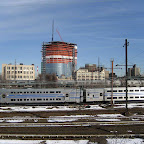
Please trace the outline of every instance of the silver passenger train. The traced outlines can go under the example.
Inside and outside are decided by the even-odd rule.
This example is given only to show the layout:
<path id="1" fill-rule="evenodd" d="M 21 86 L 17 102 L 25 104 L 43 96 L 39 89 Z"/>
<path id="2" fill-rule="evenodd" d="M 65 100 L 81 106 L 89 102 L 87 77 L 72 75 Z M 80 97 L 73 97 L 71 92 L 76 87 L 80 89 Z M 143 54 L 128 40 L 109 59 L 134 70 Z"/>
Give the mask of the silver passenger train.
<path id="1" fill-rule="evenodd" d="M 13 104 L 38 105 L 43 104 L 62 103 L 73 103 L 100 102 L 110 102 L 111 100 L 112 93 L 111 88 L 95 88 L 91 89 L 85 88 L 87 89 L 73 88 L 55 88 L 39 89 L 35 89 L 29 88 L 27 89 L 0 89 L 0 104 Z M 144 101 L 144 87 L 129 87 L 128 90 L 128 101 Z M 113 89 L 113 102 L 124 102 L 126 98 L 125 93 L 125 87 L 116 87 L 114 88 Z"/>

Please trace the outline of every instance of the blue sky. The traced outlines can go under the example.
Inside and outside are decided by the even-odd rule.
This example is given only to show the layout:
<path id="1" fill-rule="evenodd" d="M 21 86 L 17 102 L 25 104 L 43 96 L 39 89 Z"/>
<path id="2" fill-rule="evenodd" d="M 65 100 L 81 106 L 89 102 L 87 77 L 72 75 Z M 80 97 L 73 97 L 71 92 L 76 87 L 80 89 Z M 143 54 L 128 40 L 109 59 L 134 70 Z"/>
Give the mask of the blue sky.
<path id="1" fill-rule="evenodd" d="M 43 41 L 47 42 L 51 41 L 52 29 L 52 24 L 53 18 L 55 22 L 54 40 L 59 41 L 61 40 L 59 36 L 56 31 L 57 28 L 60 33 L 63 40 L 64 41 L 78 44 L 78 63 L 77 68 L 81 67 L 88 63 L 93 63 L 97 64 L 99 57 L 100 63 L 106 67 L 110 68 L 110 63 L 111 59 L 114 59 L 114 65 L 119 64 L 125 64 L 125 50 L 123 47 L 126 37 L 130 44 L 128 47 L 128 60 L 130 65 L 136 64 L 137 66 L 141 68 L 141 73 L 144 74 L 144 65 L 143 63 L 144 55 L 144 1 L 142 0 L 73 0 L 0 0 L 0 50 L 1 54 L 0 59 L 0 73 L 1 71 L 1 67 L 3 63 L 14 63 L 16 58 L 17 63 L 31 64 L 35 64 L 35 66 L 39 66 L 39 71 L 40 73 L 41 55 L 41 46 Z M 123 75 L 124 69 L 122 70 L 115 70 L 113 71 L 120 75 Z"/>

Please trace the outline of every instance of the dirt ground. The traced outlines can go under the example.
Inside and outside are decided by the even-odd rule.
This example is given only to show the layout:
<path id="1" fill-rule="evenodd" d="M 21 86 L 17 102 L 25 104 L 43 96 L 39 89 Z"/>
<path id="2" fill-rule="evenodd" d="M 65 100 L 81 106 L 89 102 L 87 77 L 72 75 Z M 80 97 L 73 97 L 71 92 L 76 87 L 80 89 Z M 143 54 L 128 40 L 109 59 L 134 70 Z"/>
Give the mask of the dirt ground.
<path id="1" fill-rule="evenodd" d="M 33 135 L 31 134 L 38 135 L 101 135 L 99 134 L 105 135 L 109 135 L 113 134 L 117 137 L 121 134 L 133 134 L 137 135 L 140 134 L 144 134 L 144 124 L 138 124 L 136 125 L 102 125 L 82 126 L 71 126 L 47 127 L 0 127 L 0 134 L 28 134 Z M 17 116 L 23 117 L 27 116 L 41 118 L 47 118 L 51 116 L 56 116 L 83 115 L 88 115 L 107 114 L 125 114 L 125 109 L 114 109 L 108 108 L 104 110 L 86 110 L 66 111 L 55 111 L 31 112 L 1 112 L 0 114 L 0 118 L 12 117 Z M 142 115 L 144 115 L 144 108 L 131 108 L 133 109 L 129 109 L 129 115 L 137 114 Z M 90 141 L 99 142 L 99 144 L 106 144 L 106 138 L 104 137 L 95 137 L 91 138 L 90 137 Z"/>

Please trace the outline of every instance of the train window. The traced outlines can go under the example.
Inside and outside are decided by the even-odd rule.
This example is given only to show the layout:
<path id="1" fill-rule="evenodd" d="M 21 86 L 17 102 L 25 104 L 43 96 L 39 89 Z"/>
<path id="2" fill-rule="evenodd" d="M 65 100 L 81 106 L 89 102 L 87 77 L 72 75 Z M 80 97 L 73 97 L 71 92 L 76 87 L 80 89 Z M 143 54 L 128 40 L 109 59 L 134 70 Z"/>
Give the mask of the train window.
<path id="1" fill-rule="evenodd" d="M 54 97 L 53 100 L 55 100 Z"/>
<path id="2" fill-rule="evenodd" d="M 113 97 L 113 99 L 117 99 L 117 97 Z"/>
<path id="3" fill-rule="evenodd" d="M 144 98 L 144 96 L 141 96 L 141 98 Z"/>
<path id="4" fill-rule="evenodd" d="M 39 93 L 39 91 L 36 92 Z"/>
<path id="5" fill-rule="evenodd" d="M 107 97 L 107 99 L 111 99 L 111 97 Z"/>
<path id="6" fill-rule="evenodd" d="M 48 91 L 45 92 L 48 93 Z"/>
<path id="7" fill-rule="evenodd" d="M 50 91 L 50 93 L 54 93 L 54 91 Z"/>
<path id="8" fill-rule="evenodd" d="M 139 98 L 139 96 L 135 96 L 135 98 Z"/>
<path id="9" fill-rule="evenodd" d="M 123 90 L 119 90 L 119 92 L 123 92 Z"/>
<path id="10" fill-rule="evenodd" d="M 19 100 L 22 101 L 22 99 Z"/>
<path id="11" fill-rule="evenodd" d="M 26 101 L 26 99 L 23 100 Z"/>
<path id="12" fill-rule="evenodd" d="M 119 97 L 119 99 L 122 99 L 122 97 Z"/>
<path id="13" fill-rule="evenodd" d="M 56 93 L 61 93 L 61 91 L 56 91 Z"/>
<path id="14" fill-rule="evenodd" d="M 144 90 L 140 90 L 140 91 L 144 91 Z"/>
<path id="15" fill-rule="evenodd" d="M 47 101 L 49 100 L 47 99 L 46 99 Z"/>
<path id="16" fill-rule="evenodd" d="M 19 99 L 16 100 L 19 101 Z"/>
<path id="17" fill-rule="evenodd" d="M 19 93 L 18 91 L 17 93 Z"/>
<path id="18" fill-rule="evenodd" d="M 101 94 L 100 92 L 100 96 L 103 96 L 102 92 Z"/>
<path id="19" fill-rule="evenodd" d="M 33 99 L 29 99 L 32 101 L 33 101 Z"/>
<path id="20" fill-rule="evenodd" d="M 93 97 L 94 99 L 94 94 Z"/>
<path id="21" fill-rule="evenodd" d="M 41 101 L 43 99 L 37 99 L 37 101 Z"/>
<path id="22" fill-rule="evenodd" d="M 134 97 L 129 97 L 132 98 Z"/>
<path id="23" fill-rule="evenodd" d="M 32 100 L 35 101 L 35 99 Z"/>
<path id="24" fill-rule="evenodd" d="M 130 92 L 133 92 L 133 90 L 130 90 Z"/>
<path id="25" fill-rule="evenodd" d="M 44 101 L 46 100 L 44 99 L 43 99 Z"/>
<path id="26" fill-rule="evenodd" d="M 27 93 L 29 93 L 28 91 Z"/>
<path id="27" fill-rule="evenodd" d="M 13 94 L 13 92 L 10 93 Z"/>
<path id="28" fill-rule="evenodd" d="M 135 92 L 138 92 L 140 90 L 135 90 Z"/>
<path id="29" fill-rule="evenodd" d="M 70 94 L 66 94 L 66 97 L 70 96 L 68 95 Z"/>
<path id="30" fill-rule="evenodd" d="M 45 91 L 42 92 L 45 93 Z"/>
<path id="31" fill-rule="evenodd" d="M 117 92 L 117 90 L 113 90 L 113 92 Z"/>
<path id="32" fill-rule="evenodd" d="M 111 90 L 107 90 L 107 92 L 111 92 Z"/>
<path id="33" fill-rule="evenodd" d="M 29 99 L 26 100 L 29 101 Z"/>
<path id="34" fill-rule="evenodd" d="M 50 100 L 52 100 L 51 97 Z"/>
<path id="35" fill-rule="evenodd" d="M 20 93 L 22 93 L 21 91 Z"/>
<path id="36" fill-rule="evenodd" d="M 14 93 L 15 95 L 15 92 Z"/>
<path id="37" fill-rule="evenodd" d="M 35 93 L 34 91 L 33 93 Z"/>
<path id="38" fill-rule="evenodd" d="M 25 91 L 24 93 L 26 93 Z"/>
<path id="39" fill-rule="evenodd" d="M 42 93 L 41 90 L 40 93 Z"/>
<path id="40" fill-rule="evenodd" d="M 14 99 L 11 99 L 12 102 Z"/>

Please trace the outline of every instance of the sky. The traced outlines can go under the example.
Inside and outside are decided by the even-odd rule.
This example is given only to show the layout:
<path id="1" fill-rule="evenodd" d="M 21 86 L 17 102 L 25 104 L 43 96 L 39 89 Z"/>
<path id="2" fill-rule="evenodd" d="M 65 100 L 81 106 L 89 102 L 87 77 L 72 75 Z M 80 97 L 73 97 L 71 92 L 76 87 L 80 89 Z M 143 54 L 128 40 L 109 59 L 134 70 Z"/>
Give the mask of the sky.
<path id="1" fill-rule="evenodd" d="M 63 41 L 77 44 L 78 48 L 78 53 L 77 68 L 82 67 L 86 64 L 98 64 L 98 58 L 99 60 L 99 64 L 107 68 L 111 68 L 111 60 L 114 59 L 114 68 L 116 64 L 125 65 L 125 49 L 123 46 L 125 42 L 125 39 L 127 39 L 129 43 L 128 50 L 128 63 L 130 68 L 135 64 L 141 68 L 141 74 L 144 74 L 144 67 L 143 63 L 144 55 L 144 7 L 144 0 L 72 0 L 0 0 L 0 51 L 1 55 L 0 58 L 0 73 L 2 70 L 2 64 L 7 64 L 11 63 L 14 64 L 16 59 L 16 64 L 22 63 L 28 65 L 35 64 L 35 67 L 39 66 L 39 72 L 41 72 L 40 68 L 41 66 L 41 49 L 43 41 L 48 42 L 52 40 L 52 23 L 54 19 L 54 41 L 61 41 L 61 40 L 56 30 L 57 29 L 62 37 Z M 115 73 L 121 76 L 125 73 L 125 67 L 122 67 L 122 69 L 114 69 Z"/>

